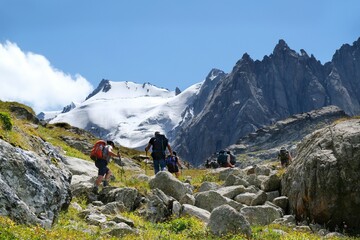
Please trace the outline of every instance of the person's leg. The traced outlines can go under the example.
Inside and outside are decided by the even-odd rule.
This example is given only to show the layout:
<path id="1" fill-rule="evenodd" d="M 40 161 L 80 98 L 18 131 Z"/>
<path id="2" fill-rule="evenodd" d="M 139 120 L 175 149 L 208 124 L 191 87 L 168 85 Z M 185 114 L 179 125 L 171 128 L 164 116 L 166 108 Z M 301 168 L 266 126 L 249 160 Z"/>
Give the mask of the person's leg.
<path id="1" fill-rule="evenodd" d="M 100 175 L 99 174 L 95 182 L 95 185 L 98 186 L 100 185 L 102 181 L 104 176 Z"/>
<path id="2" fill-rule="evenodd" d="M 105 181 L 103 183 L 104 188 L 105 186 L 109 186 L 109 180 L 112 174 L 112 173 L 109 168 L 106 168 L 107 170 L 105 177 Z"/>
<path id="3" fill-rule="evenodd" d="M 158 174 L 156 173 L 160 171 L 159 164 L 159 160 L 155 160 L 154 158 L 153 162 L 154 166 L 154 170 L 155 174 Z"/>
<path id="4" fill-rule="evenodd" d="M 178 172 L 175 172 L 176 179 L 177 178 L 179 178 L 180 174 L 179 170 Z"/>
<path id="5" fill-rule="evenodd" d="M 98 167 L 98 176 L 95 182 L 94 188 L 93 191 L 97 193 L 99 185 L 100 185 L 103 179 L 105 174 L 106 174 L 107 170 L 106 164 L 103 164 L 105 163 L 101 161 L 103 160 L 100 160 L 96 162 L 96 166 Z"/>
<path id="6" fill-rule="evenodd" d="M 165 171 L 166 167 L 166 163 L 164 159 L 160 160 L 159 159 L 159 163 L 160 165 L 161 171 Z"/>

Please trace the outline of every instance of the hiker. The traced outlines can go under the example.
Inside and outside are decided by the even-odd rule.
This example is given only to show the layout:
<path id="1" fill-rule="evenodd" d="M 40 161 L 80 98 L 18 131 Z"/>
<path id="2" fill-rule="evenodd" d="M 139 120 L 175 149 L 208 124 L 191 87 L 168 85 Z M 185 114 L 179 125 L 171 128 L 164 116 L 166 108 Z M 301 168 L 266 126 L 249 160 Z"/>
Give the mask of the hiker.
<path id="1" fill-rule="evenodd" d="M 166 160 L 166 166 L 169 172 L 171 173 L 175 173 L 176 178 L 179 178 L 180 174 L 180 173 L 179 169 L 183 169 L 182 165 L 181 165 L 178 156 L 177 158 L 177 154 L 174 150 L 173 152 L 173 156 L 168 156 Z"/>
<path id="2" fill-rule="evenodd" d="M 105 179 L 103 183 L 104 188 L 105 187 L 109 185 L 109 180 L 112 174 L 110 170 L 107 166 L 109 162 L 111 157 L 116 156 L 121 157 L 119 152 L 115 153 L 114 151 L 115 145 L 113 141 L 107 141 L 102 154 L 102 158 L 96 159 L 95 161 L 95 165 L 98 169 L 98 176 L 95 182 L 95 184 L 93 190 L 94 193 L 97 193 L 98 191 L 99 186 L 105 177 Z"/>
<path id="3" fill-rule="evenodd" d="M 218 163 L 220 167 L 229 167 L 233 168 L 235 167 L 234 165 L 230 163 L 230 155 L 224 150 L 220 150 L 222 151 L 219 151 L 217 159 L 217 163 Z"/>
<path id="4" fill-rule="evenodd" d="M 169 151 L 171 157 L 173 154 L 167 138 L 163 135 L 159 133 L 161 132 L 155 131 L 155 136 L 150 139 L 148 145 L 145 147 L 146 155 L 151 146 L 152 147 L 152 151 L 151 155 L 153 159 L 154 168 L 155 174 L 160 171 L 164 171 L 166 168 L 165 157 L 167 156 L 165 155 L 166 147 Z"/>
<path id="5" fill-rule="evenodd" d="M 278 160 L 282 161 L 281 162 L 281 164 L 283 168 L 288 167 L 292 160 L 291 154 L 290 153 L 285 147 L 281 147 L 281 148 L 278 155 Z"/>
<path id="6" fill-rule="evenodd" d="M 227 151 L 228 156 L 229 154 L 230 159 L 230 163 L 235 166 L 236 162 L 236 157 L 231 151 Z"/>
<path id="7" fill-rule="evenodd" d="M 207 159 L 205 165 L 206 168 L 211 168 L 215 169 L 219 167 L 219 163 L 218 165 L 217 161 L 209 159 Z"/>

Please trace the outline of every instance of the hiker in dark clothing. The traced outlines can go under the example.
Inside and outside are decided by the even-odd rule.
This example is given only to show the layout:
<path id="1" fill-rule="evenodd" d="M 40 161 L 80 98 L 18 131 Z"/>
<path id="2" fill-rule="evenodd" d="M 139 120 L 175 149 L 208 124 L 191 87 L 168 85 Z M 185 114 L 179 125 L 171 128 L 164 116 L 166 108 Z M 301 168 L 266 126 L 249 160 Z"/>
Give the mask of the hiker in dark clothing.
<path id="1" fill-rule="evenodd" d="M 96 159 L 95 161 L 95 165 L 98 169 L 98 176 L 95 182 L 94 189 L 93 187 L 93 192 L 97 193 L 98 192 L 98 188 L 105 176 L 105 180 L 103 183 L 103 187 L 108 186 L 108 182 L 110 178 L 112 173 L 108 167 L 107 166 L 110 161 L 110 158 L 114 156 L 118 156 L 120 159 L 120 154 L 119 152 L 115 153 L 113 149 L 114 147 L 115 149 L 115 145 L 113 141 L 107 141 L 107 145 L 105 147 L 103 151 L 103 159 Z"/>
<path id="2" fill-rule="evenodd" d="M 219 151 L 217 159 L 217 163 L 218 163 L 220 167 L 229 167 L 233 168 L 235 167 L 232 163 L 231 165 L 230 159 L 230 155 L 224 150 L 220 150 L 222 151 Z"/>
<path id="3" fill-rule="evenodd" d="M 281 147 L 280 152 L 279 150 L 278 158 L 280 161 L 283 168 L 288 167 L 292 161 L 292 158 L 290 153 L 285 147 Z"/>
<path id="4" fill-rule="evenodd" d="M 179 178 L 181 172 L 178 170 L 183 168 L 178 157 L 177 158 L 177 154 L 174 150 L 173 152 L 173 156 L 168 156 L 166 160 L 166 166 L 169 172 L 171 173 L 175 173 L 176 178 Z"/>
<path id="5" fill-rule="evenodd" d="M 152 151 L 151 155 L 153 159 L 154 168 L 155 174 L 160 171 L 164 171 L 166 168 L 165 157 L 166 157 L 165 153 L 166 149 L 167 148 L 171 156 L 173 156 L 173 154 L 167 138 L 163 135 L 159 133 L 161 132 L 155 131 L 155 136 L 150 139 L 148 144 L 145 148 L 146 154 L 150 148 L 151 147 L 152 147 Z"/>

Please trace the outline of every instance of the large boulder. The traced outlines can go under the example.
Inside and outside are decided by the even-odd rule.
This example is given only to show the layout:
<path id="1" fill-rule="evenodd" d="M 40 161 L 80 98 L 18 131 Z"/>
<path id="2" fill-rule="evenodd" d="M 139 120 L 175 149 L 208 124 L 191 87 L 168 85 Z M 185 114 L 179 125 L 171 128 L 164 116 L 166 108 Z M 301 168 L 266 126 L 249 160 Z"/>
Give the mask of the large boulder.
<path id="1" fill-rule="evenodd" d="M 289 206 L 291 210 L 296 216 L 297 220 L 303 220 L 307 219 L 320 224 L 325 224 L 328 228 L 341 227 L 345 223 L 349 229 L 360 229 L 360 218 L 358 217 L 360 212 L 360 119 L 353 119 L 336 123 L 308 135 L 298 147 L 299 151 L 297 156 L 284 175 L 282 181 L 282 193 L 289 197 Z"/>
<path id="2" fill-rule="evenodd" d="M 65 209 L 69 206 L 71 199 L 71 192 L 70 188 L 71 174 L 64 166 L 62 157 L 52 145 L 42 141 L 43 152 L 48 154 L 39 155 L 33 152 L 23 150 L 13 146 L 6 142 L 0 139 L 0 215 L 4 216 L 8 216 L 19 223 L 28 224 L 39 224 L 45 227 L 50 227 L 61 210 Z"/>
<path id="3" fill-rule="evenodd" d="M 280 210 L 275 207 L 265 204 L 266 205 L 255 206 L 251 206 L 243 207 L 240 211 L 240 212 L 247 220 L 251 225 L 267 225 L 273 222 L 274 220 L 282 217 L 282 213 L 281 210 Z"/>
<path id="4" fill-rule="evenodd" d="M 192 194 L 192 193 L 185 183 L 183 183 L 176 178 L 170 173 L 166 171 L 161 171 L 156 174 L 155 177 L 150 180 L 149 184 L 151 189 L 155 189 L 157 188 L 161 190 L 167 195 L 171 196 L 174 198 L 179 201 L 188 193 Z"/>
<path id="5" fill-rule="evenodd" d="M 214 209 L 211 213 L 209 222 L 207 226 L 213 234 L 221 236 L 221 235 L 225 235 L 229 233 L 236 234 L 243 234 L 250 238 L 251 234 L 251 230 L 249 222 L 245 218 L 245 217 L 236 210 L 228 205 L 223 205 Z"/>

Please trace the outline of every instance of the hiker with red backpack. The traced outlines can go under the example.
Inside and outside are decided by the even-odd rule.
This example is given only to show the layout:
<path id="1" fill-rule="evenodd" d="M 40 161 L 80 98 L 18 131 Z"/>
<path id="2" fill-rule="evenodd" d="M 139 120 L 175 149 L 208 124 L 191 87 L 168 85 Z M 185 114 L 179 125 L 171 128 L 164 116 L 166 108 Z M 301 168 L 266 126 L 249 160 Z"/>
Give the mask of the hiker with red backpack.
<path id="1" fill-rule="evenodd" d="M 95 143 L 95 144 L 93 149 L 92 149 L 90 157 L 95 161 L 95 165 L 98 169 L 98 176 L 96 180 L 94 185 L 93 192 L 97 194 L 99 187 L 105 176 L 105 179 L 103 183 L 104 188 L 110 184 L 108 183 L 112 173 L 108 167 L 107 166 L 110 161 L 110 158 L 114 156 L 121 158 L 120 154 L 119 152 L 115 153 L 114 151 L 115 145 L 113 141 L 106 141 L 100 140 Z"/>
<path id="2" fill-rule="evenodd" d="M 171 156 L 173 156 L 172 150 L 165 135 L 160 134 L 160 132 L 156 131 L 155 136 L 150 139 L 148 145 L 145 147 L 146 155 L 151 146 L 152 147 L 152 151 L 151 155 L 153 159 L 154 170 L 155 174 L 159 172 L 160 170 L 163 171 L 166 169 L 166 165 L 165 160 L 166 155 L 165 153 L 167 148 Z"/>

